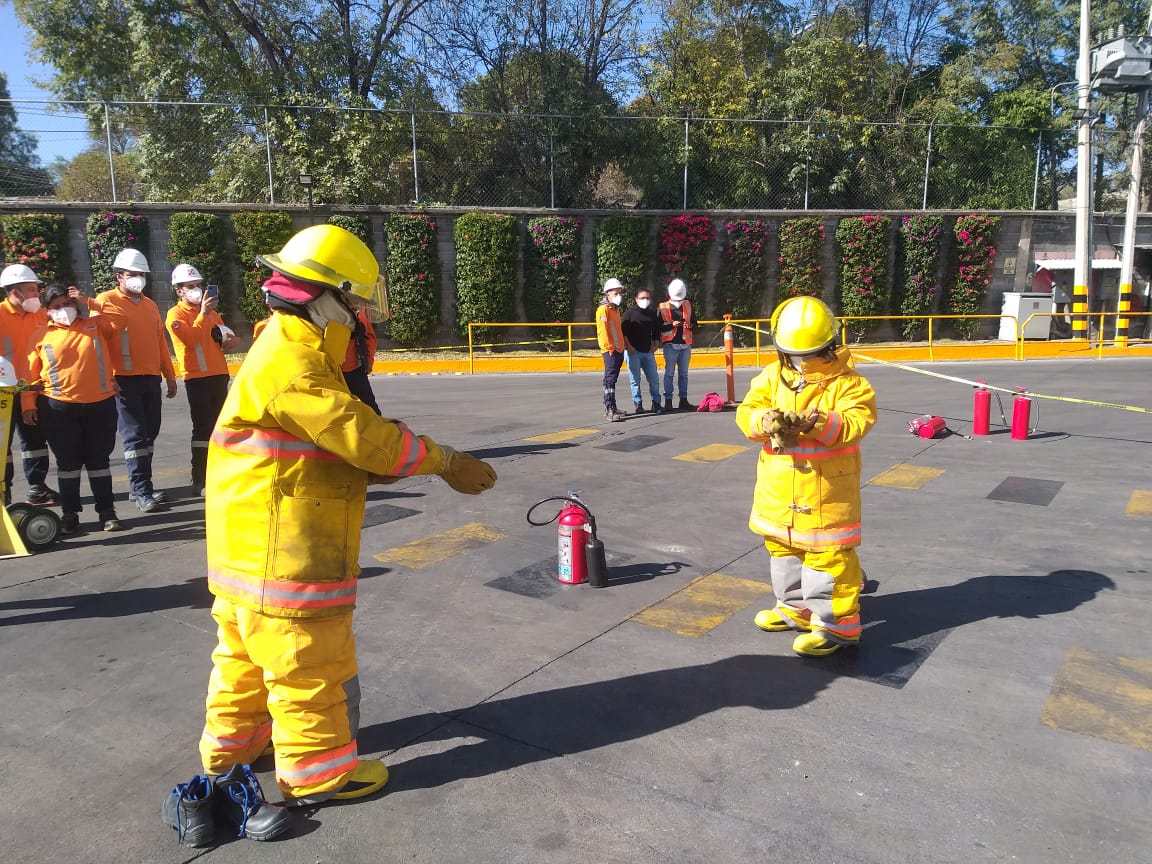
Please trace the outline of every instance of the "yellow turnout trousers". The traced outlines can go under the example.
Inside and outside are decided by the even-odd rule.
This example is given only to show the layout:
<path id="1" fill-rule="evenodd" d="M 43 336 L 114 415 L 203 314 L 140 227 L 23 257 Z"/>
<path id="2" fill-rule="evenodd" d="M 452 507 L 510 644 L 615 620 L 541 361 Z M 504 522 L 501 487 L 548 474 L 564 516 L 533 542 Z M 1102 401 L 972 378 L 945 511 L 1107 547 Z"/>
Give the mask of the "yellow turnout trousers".
<path id="1" fill-rule="evenodd" d="M 777 600 L 776 610 L 789 625 L 798 630 L 813 630 L 836 642 L 850 644 L 858 642 L 861 634 L 859 599 L 863 576 L 855 548 L 835 548 L 816 552 L 797 549 L 766 538 L 765 545 L 771 556 L 771 575 L 773 590 Z"/>
<path id="2" fill-rule="evenodd" d="M 286 796 L 301 797 L 339 789 L 350 778 L 358 763 L 356 740 L 359 722 L 359 690 L 351 611 L 333 616 L 306 618 L 273 617 L 241 607 L 217 596 L 211 612 L 218 624 L 218 639 L 206 702 L 206 723 L 199 747 L 206 774 L 225 774 L 233 765 L 253 762 L 271 740 L 274 744 L 278 785 Z"/>

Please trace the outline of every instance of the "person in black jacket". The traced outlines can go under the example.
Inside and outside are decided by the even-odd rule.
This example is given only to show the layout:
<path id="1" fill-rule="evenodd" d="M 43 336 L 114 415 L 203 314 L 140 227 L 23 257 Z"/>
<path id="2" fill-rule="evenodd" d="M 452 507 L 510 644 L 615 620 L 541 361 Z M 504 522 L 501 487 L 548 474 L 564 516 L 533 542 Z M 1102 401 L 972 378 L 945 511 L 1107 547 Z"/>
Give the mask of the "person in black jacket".
<path id="1" fill-rule="evenodd" d="M 641 389 L 641 372 L 646 376 L 652 401 L 652 413 L 661 413 L 660 400 L 660 388 L 654 351 L 660 343 L 661 324 L 657 311 L 651 307 L 651 295 L 647 289 L 639 289 L 635 302 L 623 315 L 622 328 L 625 341 L 630 385 L 636 415 L 644 412 Z"/>

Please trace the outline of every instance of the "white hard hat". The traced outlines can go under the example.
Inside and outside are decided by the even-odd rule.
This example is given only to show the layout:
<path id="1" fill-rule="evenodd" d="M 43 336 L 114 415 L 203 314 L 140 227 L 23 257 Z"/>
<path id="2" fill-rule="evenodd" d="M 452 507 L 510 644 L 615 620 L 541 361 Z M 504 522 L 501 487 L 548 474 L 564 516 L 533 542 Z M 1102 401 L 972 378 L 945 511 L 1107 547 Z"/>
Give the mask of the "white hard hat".
<path id="1" fill-rule="evenodd" d="M 174 286 L 193 281 L 202 281 L 201 273 L 192 265 L 185 263 L 180 263 L 173 269 L 171 277 L 171 282 Z"/>
<path id="2" fill-rule="evenodd" d="M 613 290 L 623 291 L 623 284 L 617 278 L 610 278 L 605 283 L 603 287 L 603 292 L 606 293 Z"/>
<path id="3" fill-rule="evenodd" d="M 686 287 L 684 282 L 679 279 L 674 279 L 667 285 L 667 292 L 670 299 L 675 300 L 684 300 L 686 296 Z"/>
<path id="4" fill-rule="evenodd" d="M 146 257 L 138 250 L 131 248 L 124 248 L 117 255 L 113 263 L 113 270 L 121 270 L 137 272 L 150 273 L 150 268 Z"/>
<path id="5" fill-rule="evenodd" d="M 13 366 L 4 358 L 0 356 L 0 386 L 15 387 L 18 383 Z"/>
<path id="6" fill-rule="evenodd" d="M 7 288 L 13 285 L 25 283 L 36 283 L 43 282 L 36 275 L 32 269 L 25 265 L 21 264 L 15 264 L 5 267 L 0 274 L 0 287 Z"/>

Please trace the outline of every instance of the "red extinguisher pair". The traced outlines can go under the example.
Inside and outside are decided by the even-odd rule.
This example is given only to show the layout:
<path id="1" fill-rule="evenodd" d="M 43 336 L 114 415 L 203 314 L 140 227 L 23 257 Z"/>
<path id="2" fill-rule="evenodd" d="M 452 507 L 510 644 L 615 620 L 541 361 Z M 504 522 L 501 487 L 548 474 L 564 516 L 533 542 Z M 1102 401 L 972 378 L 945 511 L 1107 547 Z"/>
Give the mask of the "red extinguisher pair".
<path id="1" fill-rule="evenodd" d="M 529 510 L 526 518 L 529 523 L 536 526 L 546 525 L 556 520 L 558 526 L 558 545 L 557 576 L 560 583 L 572 585 L 587 583 L 591 588 L 605 587 L 607 583 L 606 551 L 603 542 L 597 537 L 595 517 L 576 491 L 570 491 L 567 496 L 546 498 L 538 502 Z M 543 522 L 532 521 L 532 513 L 537 507 L 551 501 L 563 501 L 564 505 L 557 515 Z"/>
<path id="2" fill-rule="evenodd" d="M 972 432 L 973 436 L 985 436 L 989 434 L 990 418 L 991 390 L 986 389 L 984 380 L 978 380 L 978 385 L 974 393 Z M 1030 432 L 1030 419 L 1032 400 L 1026 396 L 1026 390 L 1019 387 L 1020 393 L 1014 397 L 1011 427 L 1011 438 L 1015 440 L 1027 440 Z M 1002 421 L 1004 420 L 1003 409 L 1001 404 Z"/>

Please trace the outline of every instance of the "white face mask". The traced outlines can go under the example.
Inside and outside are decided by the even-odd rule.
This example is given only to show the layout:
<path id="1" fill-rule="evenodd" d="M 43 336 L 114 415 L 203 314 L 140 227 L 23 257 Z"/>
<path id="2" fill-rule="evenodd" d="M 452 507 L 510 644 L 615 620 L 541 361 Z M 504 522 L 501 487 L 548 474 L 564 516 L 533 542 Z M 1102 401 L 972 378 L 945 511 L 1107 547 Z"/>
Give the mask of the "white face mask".
<path id="1" fill-rule="evenodd" d="M 21 300 L 21 307 L 25 313 L 36 313 L 41 307 L 41 302 L 38 296 Z"/>
<path id="2" fill-rule="evenodd" d="M 68 327 L 75 322 L 78 316 L 78 312 L 76 308 L 71 306 L 67 306 L 49 310 L 48 315 L 57 324 L 64 327 Z"/>
<path id="3" fill-rule="evenodd" d="M 146 277 L 140 276 L 132 276 L 124 279 L 124 286 L 127 291 L 134 294 L 140 294 L 144 289 L 146 282 Z"/>
<path id="4" fill-rule="evenodd" d="M 184 290 L 183 295 L 185 300 L 192 305 L 198 305 L 202 302 L 203 292 L 202 288 L 189 288 Z"/>
<path id="5" fill-rule="evenodd" d="M 670 299 L 670 303 L 673 307 L 678 308 L 682 307 L 683 300 Z"/>
<path id="6" fill-rule="evenodd" d="M 640 309 L 645 309 L 649 308 L 651 301 L 647 298 L 642 299 L 637 299 L 636 304 Z"/>
<path id="7" fill-rule="evenodd" d="M 622 296 L 618 294 L 608 296 L 609 302 L 613 305 L 618 306 L 622 303 Z"/>

